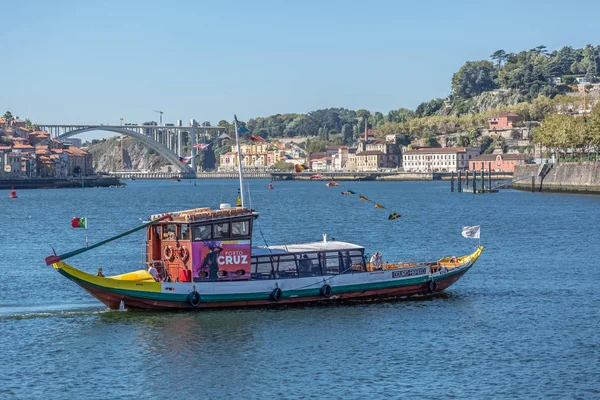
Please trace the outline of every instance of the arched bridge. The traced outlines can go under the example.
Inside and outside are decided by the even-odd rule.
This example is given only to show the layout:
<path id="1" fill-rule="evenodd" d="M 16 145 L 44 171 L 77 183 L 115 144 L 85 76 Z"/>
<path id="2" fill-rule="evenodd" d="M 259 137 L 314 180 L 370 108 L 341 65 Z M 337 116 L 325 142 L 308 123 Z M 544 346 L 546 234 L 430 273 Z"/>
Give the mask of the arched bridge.
<path id="1" fill-rule="evenodd" d="M 198 142 L 197 133 L 197 129 L 206 134 L 212 130 L 222 130 L 225 128 L 219 127 L 198 127 L 194 119 L 190 127 L 178 126 L 136 125 L 112 126 L 114 125 L 50 125 L 38 124 L 40 130 L 44 130 L 50 133 L 53 139 L 62 140 L 83 133 L 91 131 L 105 131 L 112 132 L 130 137 L 143 143 L 165 158 L 181 172 L 185 174 L 194 174 L 196 170 L 196 159 L 197 150 L 193 145 Z M 182 149 L 182 133 L 188 132 L 191 142 L 190 146 L 192 159 L 191 165 L 180 161 L 180 156 Z"/>

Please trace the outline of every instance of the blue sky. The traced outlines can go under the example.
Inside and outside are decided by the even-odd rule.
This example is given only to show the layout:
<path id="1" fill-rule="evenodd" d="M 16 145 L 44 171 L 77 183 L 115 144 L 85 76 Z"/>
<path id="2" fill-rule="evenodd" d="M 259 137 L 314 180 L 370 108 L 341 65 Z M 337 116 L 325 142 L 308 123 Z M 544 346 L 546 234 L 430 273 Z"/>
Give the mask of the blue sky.
<path id="1" fill-rule="evenodd" d="M 567 45 L 581 47 L 588 43 L 600 44 L 600 31 L 592 16 L 600 14 L 600 1 L 584 1 L 571 5 L 551 0 L 489 2 L 475 1 L 325 1 L 33 1 L 3 1 L 0 34 L 3 52 L 0 62 L 0 109 L 39 123 L 119 123 L 119 117 L 127 117 L 126 122 L 140 122 L 159 119 L 154 109 L 164 110 L 164 122 L 195 119 L 215 123 L 222 119 L 231 120 L 235 111 L 241 120 L 278 113 L 304 112 L 327 107 L 363 108 L 385 112 L 402 107 L 415 108 L 420 102 L 449 94 L 451 76 L 465 61 L 485 59 L 498 48 L 516 52 L 543 44 L 551 50 Z"/>

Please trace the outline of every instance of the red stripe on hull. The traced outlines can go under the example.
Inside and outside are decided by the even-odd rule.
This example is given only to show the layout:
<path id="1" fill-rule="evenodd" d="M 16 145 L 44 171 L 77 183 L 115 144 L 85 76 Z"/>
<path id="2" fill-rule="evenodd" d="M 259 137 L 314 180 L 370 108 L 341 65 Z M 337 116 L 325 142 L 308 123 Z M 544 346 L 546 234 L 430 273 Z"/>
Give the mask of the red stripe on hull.
<path id="1" fill-rule="evenodd" d="M 212 302 L 201 302 L 197 308 L 187 302 L 158 300 L 148 299 L 111 292 L 83 282 L 76 281 L 79 285 L 111 309 L 119 309 L 122 301 L 127 310 L 198 310 L 224 308 L 261 307 L 279 305 L 295 305 L 325 302 L 360 300 L 376 300 L 396 298 L 418 295 L 428 295 L 432 294 L 429 290 L 428 282 L 402 287 L 360 291 L 333 295 L 329 299 L 319 296 L 284 298 L 276 302 L 270 299 L 246 301 Z M 463 275 L 465 271 L 447 278 L 436 281 L 436 287 L 434 293 L 438 293 L 449 287 Z"/>

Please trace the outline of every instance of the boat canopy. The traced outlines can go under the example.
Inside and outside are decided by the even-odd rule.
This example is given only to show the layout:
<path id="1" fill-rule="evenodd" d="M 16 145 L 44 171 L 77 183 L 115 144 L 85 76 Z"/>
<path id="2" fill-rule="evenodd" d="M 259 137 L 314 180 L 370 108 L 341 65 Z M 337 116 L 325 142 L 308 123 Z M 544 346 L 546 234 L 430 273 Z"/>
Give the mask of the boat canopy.
<path id="1" fill-rule="evenodd" d="M 252 248 L 252 256 L 258 256 L 282 254 L 307 253 L 312 252 L 322 252 L 343 251 L 356 250 L 363 251 L 364 247 L 350 243 L 334 241 L 329 241 L 327 242 L 319 242 L 300 244 L 282 245 L 268 246 L 270 247 L 260 246 L 256 246 Z"/>

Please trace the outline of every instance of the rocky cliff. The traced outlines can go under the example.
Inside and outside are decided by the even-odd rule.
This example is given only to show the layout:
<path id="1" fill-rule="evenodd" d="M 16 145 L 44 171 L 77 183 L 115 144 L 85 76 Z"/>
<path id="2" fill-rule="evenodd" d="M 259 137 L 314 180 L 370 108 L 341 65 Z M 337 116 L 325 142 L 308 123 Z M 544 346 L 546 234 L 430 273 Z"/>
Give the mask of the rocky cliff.
<path id="1" fill-rule="evenodd" d="M 123 141 L 124 157 L 124 168 L 134 170 L 144 170 L 153 171 L 172 172 L 177 170 L 168 161 L 151 149 L 147 147 L 142 143 L 127 138 Z M 93 167 L 98 172 L 110 172 L 122 169 L 121 162 L 121 152 L 120 137 L 105 139 L 89 146 L 88 150 L 93 156 Z"/>

